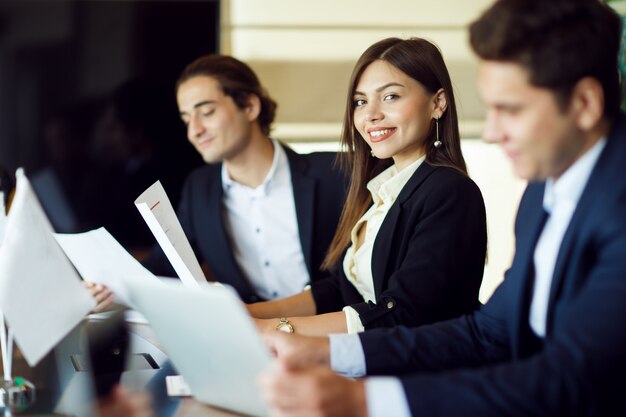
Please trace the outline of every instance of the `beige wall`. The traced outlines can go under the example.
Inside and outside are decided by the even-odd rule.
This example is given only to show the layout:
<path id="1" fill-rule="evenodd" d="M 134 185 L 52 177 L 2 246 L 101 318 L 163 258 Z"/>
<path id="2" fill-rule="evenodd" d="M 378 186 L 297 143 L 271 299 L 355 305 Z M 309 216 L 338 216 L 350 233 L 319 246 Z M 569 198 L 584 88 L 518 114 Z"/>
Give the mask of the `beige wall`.
<path id="1" fill-rule="evenodd" d="M 427 38 L 439 46 L 447 63 L 453 82 L 459 111 L 464 152 L 471 175 L 483 192 L 487 209 L 489 240 L 489 260 L 481 293 L 481 300 L 487 300 L 509 265 L 513 249 L 513 219 L 524 184 L 513 177 L 509 164 L 497 147 L 486 145 L 479 140 L 484 112 L 475 87 L 477 61 L 468 47 L 467 26 L 493 0 L 439 0 L 435 2 L 422 0 L 257 0 L 222 0 L 222 52 L 231 54 L 249 63 L 258 74 L 262 82 L 279 104 L 278 115 L 273 135 L 302 151 L 317 149 L 336 149 L 346 98 L 347 84 L 352 67 L 359 55 L 371 44 L 383 38 L 393 36 L 404 38 L 415 36 Z"/>
<path id="2" fill-rule="evenodd" d="M 474 87 L 476 61 L 468 47 L 467 26 L 492 0 L 440 0 L 436 2 L 420 0 L 322 0 L 313 2 L 302 0 L 232 0 L 223 2 L 222 51 L 233 55 L 249 63 L 257 72 L 264 84 L 280 104 L 277 129 L 287 128 L 288 139 L 330 139 L 337 136 L 344 108 L 347 82 L 354 62 L 367 47 L 376 41 L 389 36 L 403 37 L 418 36 L 433 40 L 440 48 L 448 65 L 455 88 L 464 136 L 478 136 L 483 109 Z M 336 124 L 333 136 L 327 129 L 330 124 Z M 321 124 L 319 133 L 314 124 Z"/>

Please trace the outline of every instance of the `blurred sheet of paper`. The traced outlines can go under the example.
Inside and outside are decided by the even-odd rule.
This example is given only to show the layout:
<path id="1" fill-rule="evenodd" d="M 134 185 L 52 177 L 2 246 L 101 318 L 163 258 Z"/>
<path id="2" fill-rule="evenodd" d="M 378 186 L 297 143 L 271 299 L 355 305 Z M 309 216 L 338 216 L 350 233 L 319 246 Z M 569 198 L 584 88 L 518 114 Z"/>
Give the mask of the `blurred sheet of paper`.
<path id="1" fill-rule="evenodd" d="M 127 323 L 140 324 L 149 324 L 146 318 L 142 314 L 135 310 L 129 309 L 124 311 L 125 320 Z M 114 311 L 106 311 L 98 313 L 93 313 L 88 315 L 89 320 L 105 320 L 111 317 L 114 313 Z M 171 277 L 167 279 L 172 279 Z"/>
<path id="2" fill-rule="evenodd" d="M 0 250 L 0 302 L 8 324 L 12 327 L 16 341 L 29 365 L 33 366 L 61 340 L 70 330 L 76 326 L 95 305 L 95 301 L 83 287 L 75 270 L 54 238 L 52 228 L 41 207 L 25 175 L 18 170 L 16 191 L 8 218 L 4 242 Z"/>
<path id="3" fill-rule="evenodd" d="M 205 277 L 189 242 L 186 237 L 169 199 L 160 182 L 158 180 L 135 200 L 135 204 L 147 224 L 181 280 L 187 286 L 196 287 L 207 284 Z"/>
<path id="4" fill-rule="evenodd" d="M 100 228 L 85 233 L 69 234 L 55 234 L 56 239 L 83 278 L 87 280 L 106 285 L 114 292 L 117 300 L 127 305 L 129 300 L 124 283 L 124 277 L 137 277 L 143 279 L 157 279 L 154 275 L 129 254 L 105 228 Z"/>

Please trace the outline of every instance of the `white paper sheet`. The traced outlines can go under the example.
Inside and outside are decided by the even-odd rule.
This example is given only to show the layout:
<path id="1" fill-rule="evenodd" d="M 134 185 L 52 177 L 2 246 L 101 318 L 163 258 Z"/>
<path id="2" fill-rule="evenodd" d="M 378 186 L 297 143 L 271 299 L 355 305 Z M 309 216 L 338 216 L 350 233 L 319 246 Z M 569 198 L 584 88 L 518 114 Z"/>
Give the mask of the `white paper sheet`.
<path id="1" fill-rule="evenodd" d="M 74 265 L 82 277 L 86 280 L 106 285 L 114 292 L 117 301 L 127 305 L 130 305 L 124 282 L 124 278 L 156 279 L 156 277 L 123 248 L 111 234 L 104 227 L 83 233 L 71 234 L 55 234 L 55 238 Z"/>
<path id="2" fill-rule="evenodd" d="M 79 277 L 53 236 L 52 228 L 41 207 L 26 177 L 20 170 L 17 174 L 17 188 L 8 218 L 4 243 L 0 248 L 0 302 L 7 321 L 13 330 L 16 341 L 30 366 L 36 365 L 71 329 L 75 327 L 96 304 L 87 290 L 81 285 Z"/>
<path id="3" fill-rule="evenodd" d="M 7 347 L 7 335 L 5 323 L 4 315 L 0 309 L 0 347 L 4 374 L 4 380 L 11 380 L 11 369 L 12 361 L 8 360 Z M 5 233 L 7 220 L 4 199 L 4 193 L 0 191 L 0 246 L 1 248 Z"/>
<path id="4" fill-rule="evenodd" d="M 186 237 L 174 210 L 160 182 L 158 180 L 135 200 L 135 204 L 141 214 L 181 280 L 186 286 L 195 287 L 208 284 L 205 277 L 189 242 Z"/>

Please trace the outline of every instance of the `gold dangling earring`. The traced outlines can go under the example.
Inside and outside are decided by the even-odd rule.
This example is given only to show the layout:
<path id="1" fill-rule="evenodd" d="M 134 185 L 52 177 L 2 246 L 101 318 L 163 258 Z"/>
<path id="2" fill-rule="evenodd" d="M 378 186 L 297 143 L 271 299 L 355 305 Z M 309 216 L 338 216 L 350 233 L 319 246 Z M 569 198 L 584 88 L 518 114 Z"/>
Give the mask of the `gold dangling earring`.
<path id="1" fill-rule="evenodd" d="M 439 138 L 439 117 L 437 117 L 435 118 L 436 126 L 436 139 L 434 143 L 434 147 L 436 148 L 440 148 L 442 145 L 442 143 Z"/>

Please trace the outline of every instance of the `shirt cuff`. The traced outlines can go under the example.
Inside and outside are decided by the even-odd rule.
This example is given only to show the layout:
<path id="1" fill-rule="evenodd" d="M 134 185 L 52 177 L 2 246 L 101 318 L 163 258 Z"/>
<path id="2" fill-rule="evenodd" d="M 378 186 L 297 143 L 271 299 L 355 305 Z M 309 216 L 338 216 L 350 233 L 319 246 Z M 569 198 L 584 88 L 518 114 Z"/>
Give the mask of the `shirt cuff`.
<path id="1" fill-rule="evenodd" d="M 332 370 L 343 375 L 351 377 L 359 377 L 365 375 L 366 371 L 365 355 L 358 335 L 342 334 L 329 334 L 330 346 L 330 365 Z"/>
<path id="2" fill-rule="evenodd" d="M 368 413 L 368 417 L 411 417 L 411 414 L 405 392 L 399 379 L 394 377 L 370 377 L 365 380 L 366 400 Z"/>
<path id="3" fill-rule="evenodd" d="M 360 319 L 359 313 L 353 308 L 349 306 L 343 307 L 343 311 L 346 317 L 347 330 L 349 334 L 355 334 L 361 332 L 365 330 L 363 325 Z"/>

